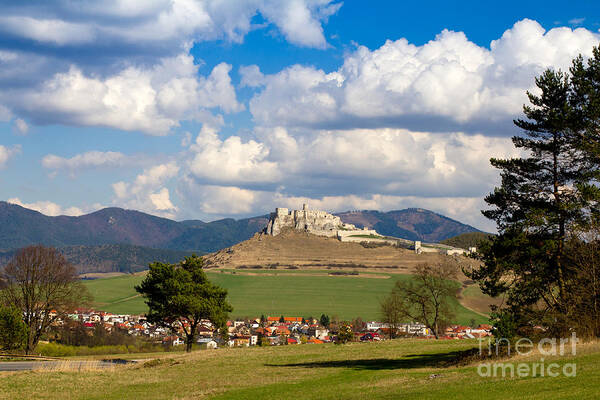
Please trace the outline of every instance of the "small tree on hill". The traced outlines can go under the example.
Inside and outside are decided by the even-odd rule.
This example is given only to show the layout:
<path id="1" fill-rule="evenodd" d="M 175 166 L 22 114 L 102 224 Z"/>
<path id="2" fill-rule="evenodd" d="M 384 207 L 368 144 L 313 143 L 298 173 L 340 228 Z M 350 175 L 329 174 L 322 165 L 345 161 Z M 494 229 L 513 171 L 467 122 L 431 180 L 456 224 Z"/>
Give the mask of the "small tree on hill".
<path id="1" fill-rule="evenodd" d="M 284 323 L 285 321 L 285 319 L 283 315 L 282 315 L 279 320 L 280 323 Z"/>
<path id="2" fill-rule="evenodd" d="M 322 314 L 320 318 L 320 324 L 325 327 L 329 327 L 330 323 L 330 319 L 328 315 Z"/>
<path id="3" fill-rule="evenodd" d="M 226 300 L 227 291 L 210 282 L 203 270 L 203 259 L 192 254 L 177 265 L 158 262 L 151 264 L 148 274 L 141 284 L 134 288 L 145 297 L 149 310 L 147 317 L 148 321 L 162 325 L 173 330 L 182 329 L 186 336 L 186 351 L 191 351 L 200 321 L 204 319 L 210 320 L 223 334 L 226 330 L 227 314 L 233 310 Z"/>

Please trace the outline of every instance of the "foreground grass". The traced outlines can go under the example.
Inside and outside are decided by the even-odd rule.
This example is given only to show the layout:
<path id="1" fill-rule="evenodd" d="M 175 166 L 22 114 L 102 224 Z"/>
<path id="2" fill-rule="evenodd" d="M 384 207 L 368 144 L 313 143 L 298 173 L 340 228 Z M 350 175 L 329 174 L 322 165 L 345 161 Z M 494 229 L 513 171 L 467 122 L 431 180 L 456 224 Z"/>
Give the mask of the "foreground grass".
<path id="1" fill-rule="evenodd" d="M 236 399 L 287 398 L 318 399 L 362 399 L 366 398 L 387 399 L 446 399 L 469 398 L 504 399 L 595 399 L 600 388 L 600 346 L 580 347 L 576 358 L 559 360 L 559 362 L 577 362 L 577 377 L 504 378 L 484 378 L 478 376 L 476 365 L 460 367 L 444 367 L 439 363 L 452 359 L 456 352 L 475 346 L 474 342 L 458 341 L 398 340 L 380 343 L 357 343 L 341 346 L 329 345 L 309 345 L 260 348 L 222 349 L 214 351 L 200 351 L 187 355 L 170 355 L 144 365 L 85 372 L 58 372 L 38 371 L 0 374 L 0 399 L 38 398 L 43 399 L 67 398 L 72 399 L 182 399 L 203 398 Z M 437 374 L 436 379 L 430 379 L 431 374 Z M 552 357 L 546 357 L 546 362 L 552 361 Z"/>
<path id="2" fill-rule="evenodd" d="M 410 275 L 378 273 L 376 277 L 364 277 L 316 275 L 317 271 L 324 275 L 331 270 L 302 272 L 276 271 L 265 272 L 241 271 L 236 274 L 216 272 L 211 271 L 207 273 L 211 281 L 228 290 L 228 299 L 234 308 L 233 317 L 258 317 L 262 314 L 274 316 L 282 315 L 307 317 L 312 316 L 318 318 L 322 313 L 348 320 L 358 317 L 368 320 L 376 320 L 380 318 L 380 300 L 389 294 L 397 279 L 409 279 Z M 94 297 L 99 309 L 115 313 L 141 314 L 147 311 L 143 298 L 137 295 L 134 288 L 144 278 L 138 274 L 83 282 Z M 456 314 L 455 323 L 470 324 L 473 319 L 478 324 L 487 322 L 487 318 L 466 308 L 458 302 L 454 302 L 453 307 Z"/>

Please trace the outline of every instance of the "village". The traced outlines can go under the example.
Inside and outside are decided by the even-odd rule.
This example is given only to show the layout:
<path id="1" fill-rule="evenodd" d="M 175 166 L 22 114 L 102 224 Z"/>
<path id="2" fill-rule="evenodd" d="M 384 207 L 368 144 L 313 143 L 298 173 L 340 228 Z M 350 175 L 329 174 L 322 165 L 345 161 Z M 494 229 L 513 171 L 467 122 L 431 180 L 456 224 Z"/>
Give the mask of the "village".
<path id="1" fill-rule="evenodd" d="M 305 344 L 316 344 L 336 342 L 339 328 L 346 323 L 334 319 L 329 323 L 329 316 L 322 315 L 320 319 L 299 317 L 271 316 L 252 319 L 235 319 L 226 321 L 227 333 L 222 335 L 209 320 L 202 320 L 197 329 L 196 344 L 202 348 L 211 349 L 223 347 L 271 346 Z M 92 335 L 100 326 L 108 333 L 119 332 L 168 347 L 173 346 L 183 346 L 185 342 L 185 335 L 181 326 L 176 331 L 148 322 L 144 315 L 114 314 L 102 311 L 78 309 L 63 318 L 57 317 L 53 325 L 57 327 L 64 326 L 67 322 L 76 323 L 85 328 L 88 335 Z M 398 324 L 395 329 L 386 323 L 376 321 L 364 322 L 359 318 L 351 324 L 353 336 L 352 341 L 378 341 L 392 338 L 411 338 L 434 339 L 433 333 L 422 323 L 410 323 Z M 484 324 L 473 327 L 453 324 L 446 328 L 442 339 L 470 339 L 481 338 L 492 335 L 492 325 Z"/>

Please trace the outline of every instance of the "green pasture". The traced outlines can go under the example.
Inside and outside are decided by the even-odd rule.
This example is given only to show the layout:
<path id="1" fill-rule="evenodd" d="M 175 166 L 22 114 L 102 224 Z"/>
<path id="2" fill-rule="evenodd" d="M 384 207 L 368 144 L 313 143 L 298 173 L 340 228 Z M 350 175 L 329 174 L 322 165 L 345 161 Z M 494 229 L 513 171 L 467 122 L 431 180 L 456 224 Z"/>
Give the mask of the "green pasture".
<path id="1" fill-rule="evenodd" d="M 228 298 L 234 309 L 232 317 L 257 317 L 263 314 L 269 316 L 288 316 L 319 317 L 322 313 L 348 320 L 359 317 L 366 321 L 380 319 L 379 308 L 380 300 L 389 293 L 397 279 L 409 279 L 410 275 L 390 274 L 371 274 L 380 277 L 333 276 L 317 275 L 318 271 L 295 272 L 287 271 L 275 271 L 270 273 L 266 271 L 254 272 L 250 275 L 228 271 L 224 273 L 213 271 L 207 273 L 211 281 L 228 290 Z M 144 313 L 146 309 L 143 298 L 137 295 L 133 287 L 144 278 L 138 275 L 127 275 L 112 278 L 100 279 L 84 282 L 93 296 L 96 308 L 114 313 L 126 313 L 137 314 Z M 485 323 L 487 319 L 456 302 L 454 306 L 456 314 L 455 322 L 469 325 L 473 319 L 477 323 Z M 332 271 L 320 271 L 321 274 Z"/>

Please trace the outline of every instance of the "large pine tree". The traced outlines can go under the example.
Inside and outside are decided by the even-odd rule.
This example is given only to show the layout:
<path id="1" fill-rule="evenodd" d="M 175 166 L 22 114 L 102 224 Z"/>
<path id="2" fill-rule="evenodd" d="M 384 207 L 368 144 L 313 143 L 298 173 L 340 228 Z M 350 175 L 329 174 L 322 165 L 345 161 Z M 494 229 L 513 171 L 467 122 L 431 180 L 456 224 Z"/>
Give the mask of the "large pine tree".
<path id="1" fill-rule="evenodd" d="M 594 61 L 586 65 L 580 58 L 575 60 L 571 72 L 574 77 L 572 82 L 568 75 L 559 71 L 547 70 L 536 79 L 537 93 L 528 93 L 530 104 L 523 107 L 526 119 L 515 120 L 515 125 L 522 129 L 522 135 L 513 137 L 514 146 L 522 151 L 523 157 L 508 159 L 492 159 L 490 163 L 501 171 L 501 185 L 485 198 L 489 208 L 482 213 L 497 223 L 498 235 L 481 250 L 484 267 L 471 273 L 472 278 L 479 282 L 484 292 L 493 296 L 504 294 L 506 298 L 505 314 L 526 323 L 555 321 L 554 328 L 563 329 L 569 324 L 563 317 L 569 315 L 568 281 L 576 273 L 566 260 L 567 242 L 572 232 L 586 228 L 592 220 L 598 195 L 596 185 L 600 147 L 592 145 L 591 136 L 600 139 L 597 114 L 592 115 L 600 97 L 592 90 L 600 90 L 600 86 L 590 85 L 590 71 Z M 600 54 L 596 48 L 595 53 L 597 63 Z"/>

